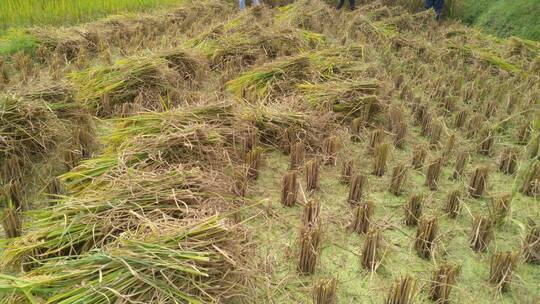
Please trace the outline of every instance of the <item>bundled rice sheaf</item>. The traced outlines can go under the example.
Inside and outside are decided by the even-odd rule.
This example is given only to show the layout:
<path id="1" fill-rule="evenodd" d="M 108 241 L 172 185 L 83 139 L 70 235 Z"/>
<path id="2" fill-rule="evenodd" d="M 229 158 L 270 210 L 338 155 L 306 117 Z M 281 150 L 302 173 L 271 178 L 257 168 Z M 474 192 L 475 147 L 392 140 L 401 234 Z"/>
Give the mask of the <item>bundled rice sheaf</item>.
<path id="1" fill-rule="evenodd" d="M 61 176 L 68 189 L 75 192 L 91 187 L 96 187 L 96 178 L 102 175 L 116 171 L 121 173 L 132 168 L 149 171 L 158 168 L 180 163 L 188 165 L 192 164 L 207 168 L 223 165 L 222 159 L 234 159 L 234 155 L 226 158 L 227 151 L 234 150 L 234 141 L 231 137 L 241 137 L 236 132 L 241 126 L 241 122 L 236 122 L 232 128 L 233 115 L 232 108 L 227 104 L 215 104 L 213 105 L 200 105 L 177 109 L 165 112 L 148 112 L 114 120 L 116 125 L 112 131 L 102 137 L 102 141 L 107 144 L 105 151 L 100 155 L 84 161 L 77 167 Z"/>
<path id="2" fill-rule="evenodd" d="M 298 27 L 322 33 L 328 28 L 328 22 L 335 19 L 335 14 L 329 6 L 325 2 L 318 0 L 304 0 L 300 1 L 296 1 L 289 5 L 279 8 L 275 18 L 277 22 L 292 27 Z"/>
<path id="3" fill-rule="evenodd" d="M 119 105 L 136 103 L 146 108 L 161 110 L 166 110 L 170 106 L 165 103 L 168 96 L 174 95 L 176 91 L 175 86 L 180 82 L 195 78 L 198 72 L 197 70 L 200 66 L 197 59 L 189 55 L 184 50 L 179 49 L 164 52 L 149 56 L 132 57 L 120 60 L 109 66 L 94 67 L 70 74 L 68 78 L 76 89 L 78 100 L 90 109 L 103 116 L 110 115 Z"/>
<path id="4" fill-rule="evenodd" d="M 204 33 L 199 37 L 187 42 L 188 46 L 201 50 L 210 61 L 214 70 L 225 70 L 230 69 L 237 70 L 239 66 L 244 66 L 249 65 L 266 58 L 272 59 L 282 56 L 290 56 L 305 50 L 316 48 L 325 44 L 325 36 L 311 31 L 281 27 L 271 29 L 255 20 L 253 24 L 246 24 L 241 27 L 235 27 L 231 30 L 221 30 L 220 33 Z"/>
<path id="5" fill-rule="evenodd" d="M 199 169 L 179 166 L 149 172 L 132 169 L 122 175 L 105 175 L 95 180 L 92 187 L 70 196 L 60 196 L 49 201 L 51 206 L 33 211 L 29 214 L 31 219 L 26 228 L 27 233 L 16 239 L 2 253 L 2 265 L 16 264 L 31 265 L 36 261 L 59 256 L 82 254 L 92 249 L 104 246 L 128 231 L 138 230 L 141 226 L 153 229 L 153 222 L 165 219 L 178 219 L 227 209 L 232 198 L 228 182 L 218 173 L 204 172 Z"/>
<path id="6" fill-rule="evenodd" d="M 347 48 L 338 48 L 335 50 L 327 50 L 303 53 L 296 56 L 279 58 L 258 68 L 246 72 L 238 77 L 227 82 L 227 90 L 239 98 L 243 98 L 253 102 L 257 100 L 271 99 L 281 95 L 286 95 L 294 91 L 300 83 L 319 80 L 331 79 L 337 77 L 338 75 L 349 76 L 361 73 L 366 68 L 358 61 L 363 55 L 362 49 L 354 46 Z"/>
<path id="7" fill-rule="evenodd" d="M 303 83 L 298 86 L 300 90 L 312 105 L 319 107 L 328 108 L 335 112 L 339 113 L 343 118 L 354 118 L 374 104 L 378 107 L 379 100 L 377 96 L 379 85 L 378 81 L 373 79 L 359 80 L 350 79 L 348 80 L 337 79 L 320 83 Z"/>
<path id="8" fill-rule="evenodd" d="M 114 303 L 124 301 L 143 303 L 215 303 L 225 301 L 242 294 L 248 280 L 243 272 L 247 264 L 245 257 L 250 249 L 247 237 L 238 227 L 230 227 L 217 217 L 212 217 L 190 223 L 167 222 L 154 230 L 130 232 L 104 248 L 94 250 L 82 255 L 74 256 L 70 259 L 50 259 L 38 267 L 18 277 L 3 275 L 0 279 L 3 291 L 11 295 L 12 299 L 21 303 L 25 297 L 28 302 L 35 303 L 38 297 L 49 303 Z"/>
<path id="9" fill-rule="evenodd" d="M 20 179 L 35 162 L 42 160 L 52 151 L 56 148 L 60 140 L 67 131 L 64 125 L 47 105 L 44 101 L 36 100 L 28 100 L 11 96 L 1 96 L 0 102 L 0 180 L 3 185 L 7 184 L 11 181 Z"/>
<path id="10" fill-rule="evenodd" d="M 313 151 L 317 148 L 328 133 L 336 128 L 332 113 L 323 113 L 302 107 L 296 100 L 285 100 L 282 102 L 276 102 L 256 105 L 244 104 L 239 110 L 237 117 L 242 121 L 248 122 L 252 124 L 257 128 L 261 135 L 261 142 L 266 145 L 281 148 L 286 151 L 290 151 L 290 147 L 299 141 L 303 141 L 305 149 Z"/>

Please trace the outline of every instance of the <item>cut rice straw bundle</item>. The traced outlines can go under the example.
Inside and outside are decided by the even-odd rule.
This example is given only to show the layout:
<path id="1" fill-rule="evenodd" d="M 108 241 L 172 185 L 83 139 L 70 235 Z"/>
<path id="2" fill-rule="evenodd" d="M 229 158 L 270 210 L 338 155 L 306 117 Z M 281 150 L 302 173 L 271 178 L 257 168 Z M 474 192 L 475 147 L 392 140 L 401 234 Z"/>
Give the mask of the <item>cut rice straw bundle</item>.
<path id="1" fill-rule="evenodd" d="M 183 167 L 175 167 L 165 170 L 157 170 L 149 172 L 134 170 L 119 176 L 103 176 L 99 189 L 88 190 L 78 196 L 59 197 L 51 202 L 51 206 L 33 211 L 28 222 L 28 233 L 14 240 L 11 246 L 2 252 L 2 265 L 25 263 L 33 259 L 41 260 L 57 256 L 80 254 L 109 243 L 124 232 L 133 230 L 143 224 L 151 223 L 155 219 L 188 217 L 200 211 L 225 210 L 230 207 L 233 196 L 229 188 L 230 183 L 217 174 Z"/>
<path id="2" fill-rule="evenodd" d="M 416 284 L 413 278 L 409 276 L 405 276 L 397 280 L 396 280 L 389 291 L 388 297 L 386 299 L 384 303 L 387 304 L 412 304 L 416 289 Z"/>
<path id="3" fill-rule="evenodd" d="M 26 295 L 30 301 L 34 300 L 23 286 L 32 286 L 32 295 L 45 299 L 50 303 L 107 303 L 126 300 L 134 302 L 150 303 L 157 299 L 168 303 L 176 302 L 180 300 L 192 303 L 206 303 L 233 296 L 232 289 L 235 294 L 242 288 L 245 279 L 240 272 L 245 262 L 241 257 L 248 249 L 247 240 L 242 232 L 224 225 L 218 218 L 214 217 L 190 224 L 175 224 L 160 233 L 155 232 L 145 235 L 141 233 L 117 240 L 114 244 L 102 250 L 95 250 L 74 259 L 59 260 L 53 259 L 47 261 L 39 267 L 19 277 L 4 275 L 1 279 L 4 290 Z"/>
<path id="4" fill-rule="evenodd" d="M 335 304 L 337 300 L 336 292 L 337 282 L 336 277 L 331 279 L 323 279 L 317 282 L 313 289 L 313 304 Z"/>

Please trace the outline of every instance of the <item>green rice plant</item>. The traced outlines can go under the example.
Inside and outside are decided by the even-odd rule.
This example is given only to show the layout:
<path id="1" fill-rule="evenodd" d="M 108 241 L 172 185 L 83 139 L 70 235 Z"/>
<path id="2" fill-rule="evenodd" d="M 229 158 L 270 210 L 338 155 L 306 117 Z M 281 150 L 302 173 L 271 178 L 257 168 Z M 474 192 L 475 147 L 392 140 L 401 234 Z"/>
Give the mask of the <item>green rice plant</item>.
<path id="1" fill-rule="evenodd" d="M 26 234 L 12 240 L 3 250 L 1 260 L 3 265 L 21 264 L 30 265 L 38 261 L 53 257 L 85 253 L 93 248 L 99 248 L 112 241 L 126 232 L 136 230 L 141 226 L 154 227 L 153 221 L 158 222 L 163 219 L 172 218 L 183 218 L 201 208 L 226 209 L 229 195 L 228 186 L 219 175 L 184 166 L 176 166 L 171 168 L 146 171 L 131 169 L 122 174 L 102 176 L 91 189 L 69 196 L 59 196 L 50 200 L 50 206 L 27 212 L 30 218 L 27 222 Z"/>
<path id="2" fill-rule="evenodd" d="M 169 223 L 170 227 L 163 230 L 151 232 L 134 232 L 119 239 L 105 248 L 93 250 L 84 255 L 72 256 L 68 259 L 51 259 L 37 268 L 18 277 L 2 274 L 0 278 L 0 290 L 4 292 L 14 292 L 19 295 L 23 295 L 31 302 L 35 303 L 37 297 L 46 299 L 46 303 L 109 303 L 123 300 L 142 303 L 151 303 L 158 299 L 160 303 L 213 303 L 238 293 L 242 288 L 245 274 L 241 277 L 241 270 L 245 263 L 242 257 L 248 250 L 246 237 L 233 227 L 228 227 L 217 217 L 212 217 L 190 223 Z"/>
<path id="3" fill-rule="evenodd" d="M 15 54 L 21 52 L 30 55 L 34 53 L 38 46 L 37 38 L 26 31 L 18 29 L 12 29 L 3 34 L 0 37 L 0 56 L 7 56 Z"/>
<path id="4" fill-rule="evenodd" d="M 74 1 L 56 0 L 36 2 L 32 0 L 6 0 L 1 3 L 0 8 L 0 30 L 16 26 L 49 25 L 73 24 L 92 20 L 110 14 L 132 11 L 144 10 L 161 6 L 171 6 L 186 2 L 183 0 L 120 0 L 116 1 L 98 0 L 86 0 Z"/>

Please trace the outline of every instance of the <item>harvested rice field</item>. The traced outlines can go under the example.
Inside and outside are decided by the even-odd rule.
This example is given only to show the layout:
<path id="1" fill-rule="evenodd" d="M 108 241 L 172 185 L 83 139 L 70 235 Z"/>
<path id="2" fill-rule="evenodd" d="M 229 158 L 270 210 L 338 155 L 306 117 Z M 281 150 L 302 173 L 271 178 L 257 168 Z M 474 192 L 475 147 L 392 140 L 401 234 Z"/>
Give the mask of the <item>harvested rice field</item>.
<path id="1" fill-rule="evenodd" d="M 2 234 L 0 245 L 0 303 L 80 303 L 216 303 L 331 304 L 373 303 L 396 304 L 429 303 L 540 303 L 540 42 L 516 38 L 498 39 L 450 20 L 435 22 L 434 13 L 386 0 L 365 0 L 355 12 L 338 11 L 322 0 L 278 1 L 239 12 L 235 1 L 182 1 L 172 8 L 110 16 L 87 23 L 66 26 L 21 28 L 0 40 L 0 191 Z"/>

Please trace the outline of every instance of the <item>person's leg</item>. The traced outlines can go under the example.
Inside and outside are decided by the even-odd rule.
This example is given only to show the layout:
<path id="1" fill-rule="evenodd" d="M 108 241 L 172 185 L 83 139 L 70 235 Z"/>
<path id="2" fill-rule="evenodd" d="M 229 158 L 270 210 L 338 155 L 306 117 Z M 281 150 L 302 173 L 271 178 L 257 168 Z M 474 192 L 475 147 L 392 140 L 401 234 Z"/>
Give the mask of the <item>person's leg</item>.
<path id="1" fill-rule="evenodd" d="M 437 19 L 439 20 L 441 16 L 444 6 L 444 0 L 435 0 L 434 7 L 436 14 Z"/>
<path id="2" fill-rule="evenodd" d="M 339 3 L 337 7 L 338 10 L 341 9 L 344 4 L 345 0 L 339 0 Z"/>
<path id="3" fill-rule="evenodd" d="M 355 0 L 349 0 L 350 10 L 355 10 L 356 6 L 355 8 Z"/>
<path id="4" fill-rule="evenodd" d="M 260 1 L 258 0 L 252 0 L 252 5 L 255 6 L 259 6 L 260 5 Z"/>
<path id="5" fill-rule="evenodd" d="M 239 0 L 239 6 L 240 10 L 245 10 L 246 4 L 245 0 Z"/>
<path id="6" fill-rule="evenodd" d="M 434 0 L 425 0 L 425 8 L 426 10 L 432 8 L 434 4 L 434 2 L 433 4 Z"/>

